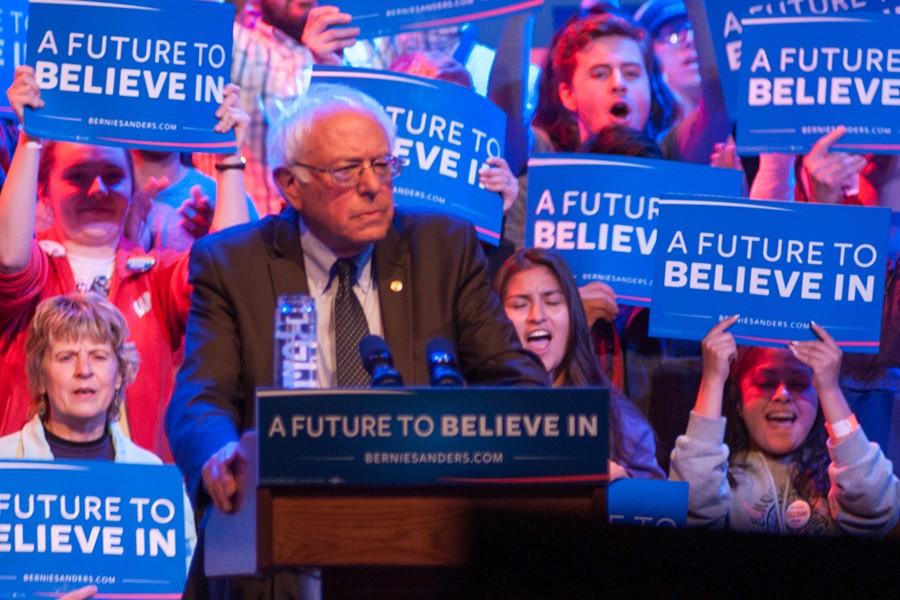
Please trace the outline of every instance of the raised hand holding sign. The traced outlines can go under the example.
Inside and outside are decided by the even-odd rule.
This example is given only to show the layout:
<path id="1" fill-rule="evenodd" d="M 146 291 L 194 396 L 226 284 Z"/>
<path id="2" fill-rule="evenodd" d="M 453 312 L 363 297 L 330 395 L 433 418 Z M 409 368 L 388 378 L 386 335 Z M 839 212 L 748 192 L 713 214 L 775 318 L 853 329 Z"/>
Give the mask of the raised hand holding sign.
<path id="1" fill-rule="evenodd" d="M 232 5 L 194 0 L 133 0 L 127 4 L 104 0 L 76 4 L 51 0 L 30 5 L 27 55 L 46 106 L 40 112 L 26 109 L 25 128 L 31 136 L 68 141 L 130 147 L 150 147 L 162 151 L 234 152 L 236 146 L 233 133 L 217 128 L 212 114 L 224 97 L 226 83 L 230 80 L 233 10 Z"/>

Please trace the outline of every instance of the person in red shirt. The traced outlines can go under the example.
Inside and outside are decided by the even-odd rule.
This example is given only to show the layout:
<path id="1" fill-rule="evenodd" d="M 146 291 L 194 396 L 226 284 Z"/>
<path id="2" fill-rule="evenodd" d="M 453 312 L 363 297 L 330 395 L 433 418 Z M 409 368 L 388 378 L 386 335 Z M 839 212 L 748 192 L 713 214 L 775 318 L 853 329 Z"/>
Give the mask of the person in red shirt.
<path id="1" fill-rule="evenodd" d="M 132 164 L 126 149 L 62 142 L 42 142 L 23 132 L 0 197 L 0 436 L 21 429 L 25 423 L 30 401 L 25 374 L 25 338 L 30 321 L 40 300 L 78 290 L 102 293 L 123 312 L 142 360 L 138 377 L 127 393 L 122 424 L 136 444 L 161 456 L 171 457 L 163 434 L 162 417 L 170 397 L 190 301 L 186 252 L 146 251 L 131 241 L 143 224 L 153 193 L 168 183 L 154 180 L 144 190 L 135 190 Z M 213 220 L 213 230 L 248 221 L 240 155 L 223 155 L 218 173 L 219 203 Z M 8 92 L 10 104 L 21 122 L 25 105 L 39 110 L 43 105 L 32 67 L 19 66 Z M 239 148 L 248 118 L 240 106 L 237 86 L 226 86 L 218 112 L 217 131 L 235 130 Z M 35 239 L 35 206 L 38 198 L 53 211 L 53 226 Z"/>

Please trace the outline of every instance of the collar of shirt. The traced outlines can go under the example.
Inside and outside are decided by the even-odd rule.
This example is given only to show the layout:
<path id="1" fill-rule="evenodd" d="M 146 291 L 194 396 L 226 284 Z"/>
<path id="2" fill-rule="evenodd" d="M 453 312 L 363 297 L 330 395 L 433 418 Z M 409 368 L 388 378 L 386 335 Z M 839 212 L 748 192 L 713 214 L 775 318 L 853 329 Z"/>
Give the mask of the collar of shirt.
<path id="1" fill-rule="evenodd" d="M 304 256 L 308 282 L 314 287 L 317 294 L 323 294 L 329 290 L 332 279 L 331 274 L 332 268 L 338 257 L 322 242 L 311 232 L 301 216 L 298 221 L 302 248 Z M 372 275 L 372 260 L 373 248 L 371 244 L 366 250 L 355 257 L 357 278 L 354 285 L 364 296 L 369 294 L 375 285 Z"/>

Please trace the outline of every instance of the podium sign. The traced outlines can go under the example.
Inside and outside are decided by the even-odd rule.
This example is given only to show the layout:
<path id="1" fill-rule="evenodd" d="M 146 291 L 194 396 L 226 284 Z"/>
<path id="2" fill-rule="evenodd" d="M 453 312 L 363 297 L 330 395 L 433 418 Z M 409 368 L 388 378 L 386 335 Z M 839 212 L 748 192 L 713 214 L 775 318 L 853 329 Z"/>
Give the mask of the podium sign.
<path id="1" fill-rule="evenodd" d="M 571 485 L 595 486 L 608 480 L 608 390 L 601 387 L 563 390 L 470 388 L 466 389 L 344 390 L 268 390 L 257 392 L 259 486 L 326 486 Z"/>

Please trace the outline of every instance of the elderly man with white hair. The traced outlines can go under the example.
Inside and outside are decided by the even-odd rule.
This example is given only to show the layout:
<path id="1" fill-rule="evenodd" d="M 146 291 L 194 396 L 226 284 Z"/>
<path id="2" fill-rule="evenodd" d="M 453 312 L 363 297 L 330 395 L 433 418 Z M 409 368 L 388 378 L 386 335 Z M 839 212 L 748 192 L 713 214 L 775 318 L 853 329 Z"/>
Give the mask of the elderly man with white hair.
<path id="1" fill-rule="evenodd" d="M 254 427 L 254 389 L 273 385 L 273 316 L 278 295 L 303 293 L 314 297 L 318 311 L 318 378 L 321 388 L 369 385 L 355 346 L 366 332 L 383 336 L 393 351 L 394 364 L 410 385 L 428 385 L 429 377 L 424 348 L 433 337 L 444 337 L 456 348 L 461 374 L 472 384 L 548 386 L 547 376 L 536 356 L 523 350 L 490 285 L 484 257 L 472 225 L 443 216 L 394 214 L 393 179 L 401 173 L 400 161 L 391 154 L 395 127 L 383 108 L 368 96 L 344 86 L 312 85 L 273 132 L 270 145 L 274 178 L 287 205 L 280 215 L 203 239 L 192 249 L 190 277 L 194 290 L 186 340 L 185 358 L 167 416 L 167 432 L 177 462 L 198 505 L 211 503 L 224 512 L 234 511 L 237 486 L 234 473 L 245 459 L 237 442 L 243 432 Z M 343 328 L 353 320 L 352 352 L 341 352 L 349 338 Z M 261 585 L 270 594 L 280 593 L 267 582 L 233 582 L 244 586 Z"/>

